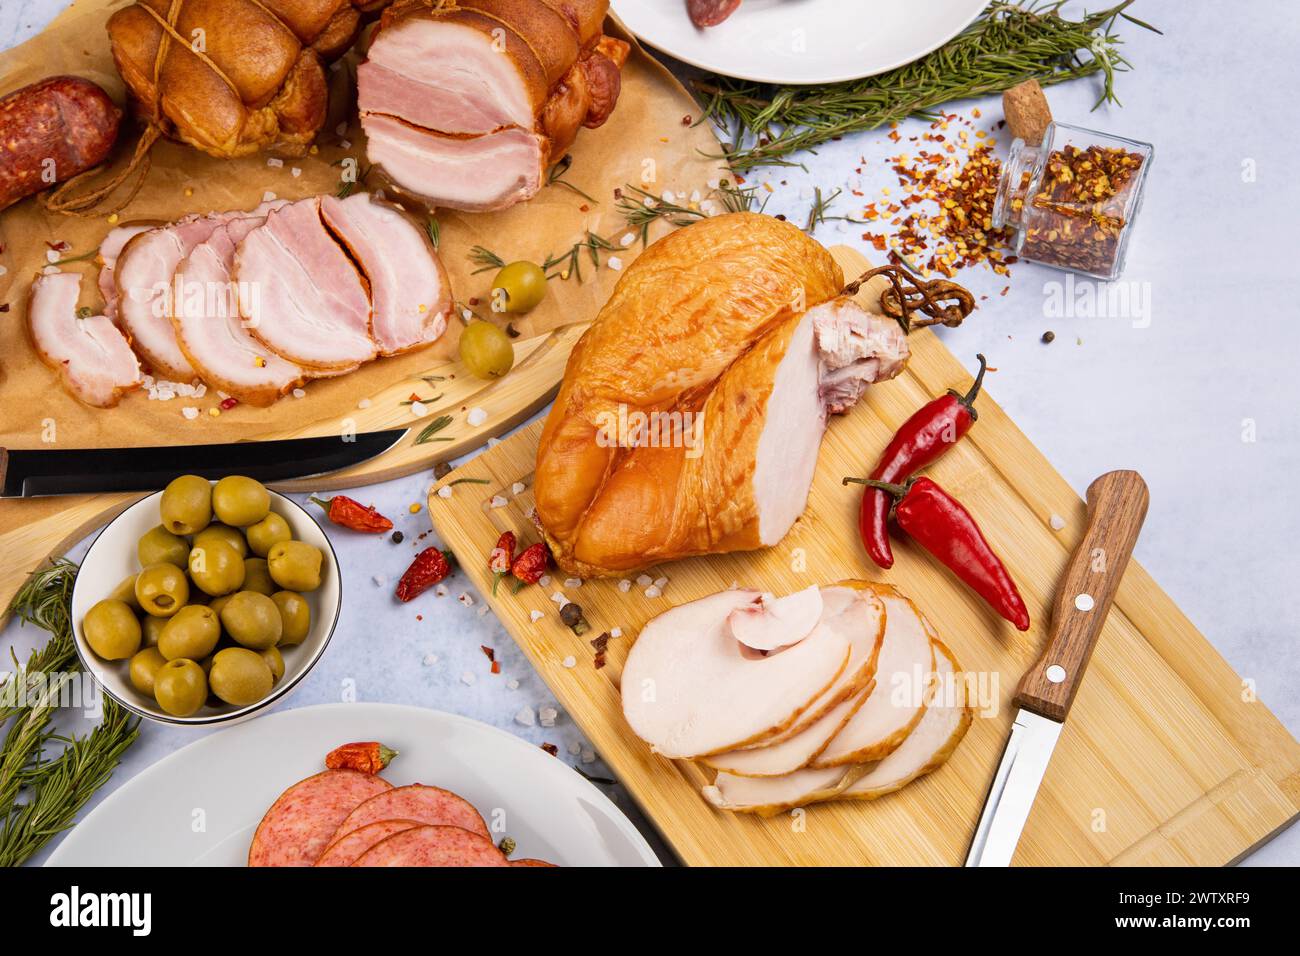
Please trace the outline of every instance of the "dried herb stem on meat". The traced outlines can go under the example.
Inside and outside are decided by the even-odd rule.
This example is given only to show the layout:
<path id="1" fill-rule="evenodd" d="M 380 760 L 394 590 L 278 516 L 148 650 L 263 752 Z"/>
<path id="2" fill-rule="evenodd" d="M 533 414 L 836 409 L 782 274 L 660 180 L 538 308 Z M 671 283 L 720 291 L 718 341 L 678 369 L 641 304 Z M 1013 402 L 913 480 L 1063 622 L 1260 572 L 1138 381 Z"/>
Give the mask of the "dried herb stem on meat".
<path id="1" fill-rule="evenodd" d="M 1114 28 L 1119 18 L 1157 33 L 1157 29 L 1125 12 L 1134 0 L 1128 0 L 1072 21 L 1060 13 L 1064 1 L 1023 5 L 997 0 L 972 25 L 948 43 L 911 64 L 871 77 L 842 83 L 805 87 L 780 87 L 728 79 L 699 80 L 694 85 L 703 99 L 705 114 L 725 130 L 732 143 L 724 147 L 724 158 L 738 171 L 766 165 L 798 165 L 787 158 L 791 153 L 816 147 L 835 138 L 916 116 L 935 119 L 934 108 L 952 101 L 998 93 L 1032 78 L 1044 86 L 1101 73 L 1105 84 L 1097 103 L 1118 102 L 1114 87 L 1116 75 L 1132 68 L 1118 50 L 1122 41 Z"/>

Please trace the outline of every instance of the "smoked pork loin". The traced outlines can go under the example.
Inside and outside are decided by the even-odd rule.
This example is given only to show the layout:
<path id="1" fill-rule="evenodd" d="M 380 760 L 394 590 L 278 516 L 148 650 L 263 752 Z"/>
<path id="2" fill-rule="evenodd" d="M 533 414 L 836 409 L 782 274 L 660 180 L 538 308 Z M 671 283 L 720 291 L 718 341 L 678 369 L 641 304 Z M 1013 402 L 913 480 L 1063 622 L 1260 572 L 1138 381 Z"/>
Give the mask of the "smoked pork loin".
<path id="1" fill-rule="evenodd" d="M 432 205 L 475 211 L 502 209 L 533 197 L 543 184 L 545 167 L 561 158 L 583 126 L 594 128 L 604 124 L 618 100 L 622 67 L 630 50 L 628 44 L 602 34 L 609 0 L 462 0 L 441 4 L 426 0 L 400 0 L 387 9 L 357 74 L 359 111 L 367 139 L 367 155 L 394 185 Z"/>
<path id="2" fill-rule="evenodd" d="M 778 543 L 804 510 L 828 415 L 847 410 L 869 384 L 896 376 L 910 353 L 900 326 L 840 296 L 844 276 L 828 252 L 794 225 L 764 215 L 739 213 L 708 218 L 672 233 L 650 246 L 623 274 L 607 304 L 573 350 L 538 448 L 535 489 L 538 519 L 558 566 L 578 576 L 608 576 L 691 555 L 753 549 Z"/>

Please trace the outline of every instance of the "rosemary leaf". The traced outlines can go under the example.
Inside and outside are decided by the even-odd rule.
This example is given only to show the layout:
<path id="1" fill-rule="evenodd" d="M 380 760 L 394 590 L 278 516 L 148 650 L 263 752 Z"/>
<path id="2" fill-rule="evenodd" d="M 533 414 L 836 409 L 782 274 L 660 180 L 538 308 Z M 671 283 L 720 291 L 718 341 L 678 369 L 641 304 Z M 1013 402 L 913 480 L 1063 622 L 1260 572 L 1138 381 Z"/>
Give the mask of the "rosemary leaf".
<path id="1" fill-rule="evenodd" d="M 476 245 L 470 250 L 469 258 L 480 267 L 470 274 L 477 274 L 481 272 L 502 268 L 506 263 L 500 256 L 480 245 Z"/>
<path id="2" fill-rule="evenodd" d="M 486 485 L 491 483 L 488 479 L 466 477 L 464 478 L 458 478 L 446 483 L 446 486 L 451 486 L 464 483 L 469 484 L 481 484 Z"/>
<path id="3" fill-rule="evenodd" d="M 443 415 L 433 420 L 418 434 L 414 444 L 418 445 L 434 441 L 450 441 L 450 438 L 435 438 L 436 433 L 445 428 L 453 422 L 452 416 L 448 415 Z"/>
<path id="4" fill-rule="evenodd" d="M 572 166 L 573 160 L 571 154 L 567 154 L 549 169 L 547 180 L 547 185 L 556 185 L 570 190 L 595 205 L 600 205 L 599 201 L 576 186 L 568 182 L 563 178 Z"/>

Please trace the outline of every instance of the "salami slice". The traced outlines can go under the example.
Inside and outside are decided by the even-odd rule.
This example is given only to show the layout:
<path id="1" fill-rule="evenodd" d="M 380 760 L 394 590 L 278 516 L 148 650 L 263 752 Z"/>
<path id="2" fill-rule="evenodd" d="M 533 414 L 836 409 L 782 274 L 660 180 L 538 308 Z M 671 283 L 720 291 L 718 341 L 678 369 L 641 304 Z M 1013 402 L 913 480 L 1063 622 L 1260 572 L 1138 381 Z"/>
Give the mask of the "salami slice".
<path id="1" fill-rule="evenodd" d="M 359 857 L 353 865 L 359 867 L 498 867 L 510 865 L 504 856 L 489 839 L 456 826 L 417 826 L 394 834 L 376 844 Z"/>
<path id="2" fill-rule="evenodd" d="M 257 827 L 249 852 L 248 866 L 311 866 L 328 845 L 334 832 L 351 811 L 373 796 L 392 789 L 392 785 L 381 778 L 351 770 L 327 770 L 299 782 L 287 789 L 270 807 Z"/>
<path id="3" fill-rule="evenodd" d="M 346 834 L 330 844 L 315 863 L 316 867 L 343 867 L 350 866 L 363 854 L 377 843 L 396 833 L 420 825 L 417 821 L 405 820 L 384 820 L 364 825 Z"/>
<path id="4" fill-rule="evenodd" d="M 741 0 L 687 0 L 688 11 L 691 19 L 695 26 L 705 28 L 719 25 L 732 15 L 736 9 L 740 6 Z"/>
<path id="5" fill-rule="evenodd" d="M 454 793 L 437 787 L 415 784 L 391 789 L 367 800 L 353 809 L 338 825 L 330 843 L 367 824 L 385 820 L 404 819 L 427 825 L 459 827 L 472 832 L 491 842 L 491 835 L 483 819 L 473 805 Z"/>

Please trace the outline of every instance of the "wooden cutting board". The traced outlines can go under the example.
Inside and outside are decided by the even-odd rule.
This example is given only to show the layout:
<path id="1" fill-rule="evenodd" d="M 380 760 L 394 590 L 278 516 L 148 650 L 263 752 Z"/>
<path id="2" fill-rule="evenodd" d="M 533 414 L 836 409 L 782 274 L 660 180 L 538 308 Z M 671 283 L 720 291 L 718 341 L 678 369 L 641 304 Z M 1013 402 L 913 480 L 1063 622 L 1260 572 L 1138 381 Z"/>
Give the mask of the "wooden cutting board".
<path id="1" fill-rule="evenodd" d="M 1018 582 L 1035 622 L 1025 635 L 1000 620 L 947 571 L 907 541 L 895 543 L 896 565 L 889 573 L 870 567 L 855 534 L 859 490 L 842 487 L 840 477 L 864 472 L 899 425 L 925 401 L 951 387 L 967 389 L 970 375 L 929 330 L 912 335 L 913 360 L 899 380 L 871 388 L 863 404 L 829 426 L 806 513 L 779 545 L 766 551 L 684 560 L 649 572 L 670 578 L 661 597 L 647 598 L 638 584 L 622 594 L 615 579 L 565 587 L 562 572 L 549 584 L 493 597 L 485 559 L 501 530 L 514 529 L 524 545 L 538 539 L 529 519 L 538 422 L 443 479 L 484 478 L 489 484 L 457 484 L 450 499 L 430 496 L 430 514 L 439 534 L 571 716 L 684 861 L 695 865 L 900 865 L 961 864 L 1014 715 L 1010 700 L 1021 673 L 1036 659 L 1047 635 L 1046 609 L 1084 525 L 1085 504 L 995 403 L 996 373 L 978 403 L 980 418 L 970 435 L 929 472 L 968 505 Z M 893 582 L 919 604 L 967 670 L 977 672 L 989 702 L 947 766 L 902 791 L 872 802 L 827 804 L 768 819 L 713 810 L 698 794 L 712 774 L 692 764 L 661 759 L 627 729 L 620 710 L 619 677 L 628 649 L 644 622 L 670 607 L 725 588 L 733 582 L 781 593 L 854 576 Z M 1026 865 L 1222 865 L 1234 861 L 1295 819 L 1300 808 L 1300 746 L 1138 563 L 1131 563 L 1024 833 L 1014 862 Z M 582 605 L 594 630 L 580 639 L 558 621 L 555 589 Z M 597 671 L 588 639 L 616 626 L 624 635 L 609 642 L 607 666 Z M 848 276 L 868 267 L 855 251 L 833 250 Z M 1124 461 L 1097 461 L 1096 473 L 1126 466 Z M 1051 530 L 1052 515 L 1066 519 L 1062 531 Z"/>

